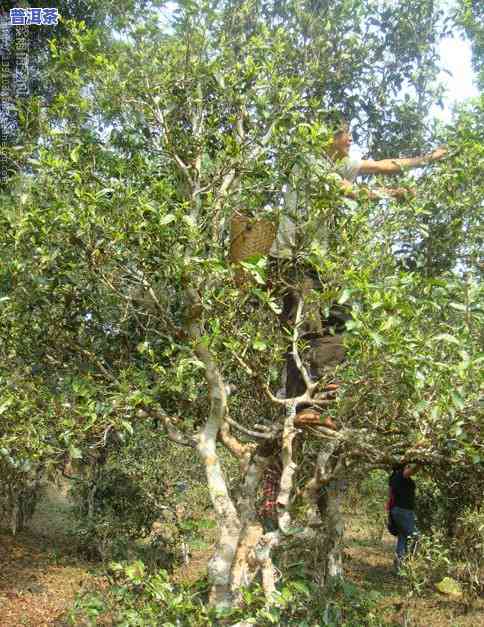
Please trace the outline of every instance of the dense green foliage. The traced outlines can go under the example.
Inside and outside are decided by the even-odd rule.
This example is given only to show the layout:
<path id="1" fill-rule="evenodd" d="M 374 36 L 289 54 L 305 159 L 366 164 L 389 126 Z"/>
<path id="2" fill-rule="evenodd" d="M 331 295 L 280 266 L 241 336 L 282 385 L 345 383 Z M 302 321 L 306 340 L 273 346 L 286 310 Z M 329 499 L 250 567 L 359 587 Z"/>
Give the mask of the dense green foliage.
<path id="1" fill-rule="evenodd" d="M 135 425 L 132 434 L 125 441 L 118 440 L 104 462 L 87 473 L 82 463 L 70 468 L 71 484 L 71 496 L 74 500 L 77 524 L 72 534 L 82 553 L 102 561 L 141 558 L 147 566 L 161 566 L 168 569 L 185 558 L 191 548 L 207 548 L 204 539 L 199 537 L 200 531 L 214 528 L 215 523 L 209 516 L 209 499 L 204 480 L 202 466 L 197 458 L 187 458 L 184 448 L 174 448 L 153 424 L 141 422 Z"/>
<path id="2" fill-rule="evenodd" d="M 473 62 L 477 75 L 480 88 L 484 86 L 484 12 L 478 0 L 459 0 L 457 3 L 457 20 L 464 28 L 472 44 L 473 54 Z"/>
<path id="3" fill-rule="evenodd" d="M 143 432 L 169 415 L 187 443 L 204 423 L 209 411 L 205 366 L 196 355 L 186 324 L 194 317 L 187 304 L 187 287 L 197 292 L 201 338 L 233 392 L 230 401 L 231 416 L 244 428 L 277 423 L 282 409 L 268 400 L 265 385 L 277 391 L 287 340 L 277 322 L 282 284 L 261 258 L 246 266 L 257 280 L 246 290 L 237 289 L 228 257 L 228 222 L 235 209 L 277 221 L 285 184 L 306 185 L 310 220 L 329 225 L 331 246 L 308 245 L 299 252 L 296 271 L 312 267 L 326 289 L 315 295 L 324 311 L 334 301 L 352 306 L 347 336 L 348 363 L 335 374 L 343 382 L 341 394 L 328 413 L 353 436 L 343 441 L 338 452 L 350 474 L 372 467 L 387 468 L 398 459 L 417 460 L 432 467 L 433 489 L 447 495 L 455 484 L 472 488 L 446 519 L 447 526 L 467 507 L 476 507 L 483 483 L 482 412 L 482 233 L 483 99 L 464 105 L 447 128 L 434 128 L 425 112 L 439 99 L 437 43 L 447 28 L 431 0 L 387 3 L 376 0 L 342 0 L 338 2 L 209 2 L 179 1 L 168 24 L 123 2 L 123 15 L 113 13 L 114 2 L 98 4 L 104 20 L 64 22 L 62 38 L 50 40 L 45 78 L 51 90 L 48 103 L 34 96 L 24 107 L 35 130 L 23 134 L 18 145 L 4 150 L 24 166 L 1 193 L 0 227 L 0 473 L 6 495 L 19 494 L 65 468 L 67 460 L 85 464 L 83 506 L 89 520 L 84 530 L 96 544 L 107 520 L 108 536 L 146 537 L 164 502 L 163 477 L 171 476 L 169 466 L 179 463 L 186 480 L 198 481 L 192 446 L 173 454 L 166 441 L 155 442 Z M 363 191 L 353 212 L 345 210 L 341 189 L 329 172 L 293 174 L 293 163 L 324 151 L 332 132 L 325 113 L 337 106 L 353 121 L 357 141 L 376 158 L 422 152 L 437 141 L 449 145 L 449 157 L 415 178 L 404 172 L 398 184 L 416 187 L 416 197 L 372 203 Z M 321 443 L 308 437 L 301 449 L 295 483 L 303 485 Z M 159 576 L 147 586 L 159 609 L 159 596 L 172 585 Z M 235 491 L 239 478 L 231 465 L 224 464 Z M 467 11 L 465 24 L 471 34 L 477 28 Z M 15 498 L 5 496 L 6 508 L 15 508 Z"/>
<path id="4" fill-rule="evenodd" d="M 156 575 L 146 576 L 142 563 L 135 562 L 130 564 L 115 563 L 111 565 L 110 586 L 108 594 L 103 596 L 96 594 L 87 594 L 79 599 L 70 614 L 71 625 L 78 624 L 80 619 L 96 621 L 108 616 L 119 625 L 135 625 L 158 624 L 167 627 L 182 625 L 197 627 L 213 625 L 222 620 L 233 622 L 242 619 L 247 622 L 265 627 L 284 624 L 290 627 L 308 627 L 315 624 L 322 624 L 332 627 L 341 625 L 347 627 L 378 627 L 385 624 L 376 612 L 376 604 L 381 596 L 376 592 L 365 592 L 348 583 L 342 582 L 335 584 L 330 600 L 317 589 L 303 580 L 281 582 L 276 607 L 266 608 L 260 588 L 244 592 L 243 607 L 221 613 L 209 609 L 206 605 L 206 589 L 202 580 L 194 587 L 172 584 L 165 571 L 159 571 Z"/>

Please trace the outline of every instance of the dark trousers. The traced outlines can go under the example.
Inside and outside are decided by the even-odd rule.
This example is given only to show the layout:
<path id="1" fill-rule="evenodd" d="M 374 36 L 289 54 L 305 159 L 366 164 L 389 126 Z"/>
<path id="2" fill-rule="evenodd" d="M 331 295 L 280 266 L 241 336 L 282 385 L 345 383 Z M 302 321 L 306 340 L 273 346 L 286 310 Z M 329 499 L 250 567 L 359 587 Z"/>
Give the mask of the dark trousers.
<path id="1" fill-rule="evenodd" d="M 283 294 L 283 307 L 280 317 L 281 325 L 293 333 L 299 301 L 302 299 L 303 303 L 299 332 L 299 354 L 312 379 L 317 380 L 324 376 L 328 376 L 335 367 L 344 361 L 345 355 L 342 340 L 346 321 L 350 319 L 348 306 L 331 305 L 329 316 L 325 319 L 321 316 L 320 305 L 316 292 L 325 289 L 317 279 L 309 274 L 304 274 L 298 282 L 287 287 Z M 294 360 L 291 345 L 286 352 L 286 397 L 290 398 L 298 396 L 304 393 L 306 388 L 301 374 Z"/>
<path id="2" fill-rule="evenodd" d="M 416 531 L 415 516 L 414 511 L 396 506 L 394 506 L 391 511 L 392 518 L 398 531 L 398 536 L 396 550 L 397 561 L 400 563 L 408 551 L 409 541 Z"/>

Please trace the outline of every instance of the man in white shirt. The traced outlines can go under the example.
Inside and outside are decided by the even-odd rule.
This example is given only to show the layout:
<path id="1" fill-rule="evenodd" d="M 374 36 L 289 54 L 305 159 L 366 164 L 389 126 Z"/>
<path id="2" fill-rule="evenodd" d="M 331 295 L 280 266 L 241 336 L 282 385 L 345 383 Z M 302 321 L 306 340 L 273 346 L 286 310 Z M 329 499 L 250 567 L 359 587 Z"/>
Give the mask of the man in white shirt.
<path id="1" fill-rule="evenodd" d="M 355 188 L 353 184 L 357 176 L 371 174 L 388 175 L 397 174 L 409 169 L 420 167 L 443 158 L 447 152 L 445 148 L 439 148 L 428 155 L 408 158 L 393 158 L 381 160 L 362 160 L 349 156 L 352 139 L 347 123 L 341 118 L 326 155 L 318 158 L 312 157 L 306 157 L 304 165 L 306 169 L 304 176 L 320 178 L 332 171 L 333 181 L 336 176 L 344 195 L 347 199 L 356 199 L 360 191 L 365 190 L 370 199 L 378 200 L 387 197 L 403 198 L 412 192 L 404 188 L 380 188 L 372 190 L 361 186 Z M 291 259 L 295 253 L 298 227 L 289 215 L 304 211 L 304 190 L 298 190 L 289 185 L 284 195 L 284 204 L 276 238 L 270 252 L 271 256 L 282 259 Z M 302 165 L 296 165 L 293 173 L 300 178 L 302 174 Z M 351 203 L 346 202 L 351 208 Z"/>
<path id="2" fill-rule="evenodd" d="M 305 206 L 305 190 L 289 185 L 284 195 L 284 205 L 276 236 L 270 255 L 281 262 L 292 276 L 287 277 L 287 283 L 294 285 L 284 294 L 281 324 L 294 324 L 298 300 L 302 297 L 304 301 L 303 321 L 300 330 L 300 337 L 309 343 L 307 359 L 311 376 L 317 380 L 326 371 L 344 360 L 344 352 L 342 344 L 342 333 L 349 316 L 341 307 L 333 306 L 328 319 L 322 320 L 317 302 L 311 303 L 311 291 L 322 288 L 313 272 L 304 272 L 300 276 L 294 270 L 298 244 L 311 245 L 317 239 L 323 246 L 327 246 L 330 227 L 335 228 L 334 221 L 330 226 L 312 221 Z M 445 148 L 439 148 L 428 155 L 408 158 L 394 158 L 379 160 L 359 160 L 349 156 L 352 140 L 348 125 L 343 119 L 339 118 L 327 153 L 320 158 L 306 157 L 303 170 L 299 164 L 292 169 L 296 180 L 303 181 L 313 177 L 312 184 L 316 181 L 324 181 L 324 177 L 330 177 L 339 184 L 344 196 L 344 204 L 351 209 L 363 188 L 370 199 L 376 200 L 387 197 L 403 198 L 412 191 L 401 188 L 380 188 L 372 190 L 361 186 L 355 187 L 354 182 L 359 174 L 393 175 L 405 170 L 420 167 L 443 158 L 447 152 Z M 286 362 L 286 397 L 294 397 L 304 393 L 305 387 L 302 377 L 292 357 L 292 352 L 288 350 Z"/>

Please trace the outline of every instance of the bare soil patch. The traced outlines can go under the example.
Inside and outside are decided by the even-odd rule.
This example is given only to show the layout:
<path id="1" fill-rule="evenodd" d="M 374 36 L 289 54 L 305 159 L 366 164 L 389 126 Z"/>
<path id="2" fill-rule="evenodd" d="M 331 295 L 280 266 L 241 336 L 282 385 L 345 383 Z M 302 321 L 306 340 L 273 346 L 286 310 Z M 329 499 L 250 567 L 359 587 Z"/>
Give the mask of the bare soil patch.
<path id="1" fill-rule="evenodd" d="M 4 528 L 0 528 L 0 627 L 26 626 L 31 627 L 44 627 L 64 624 L 60 618 L 72 604 L 77 593 L 93 579 L 88 569 L 93 566 L 79 558 L 74 551 L 70 530 L 72 526 L 71 506 L 61 490 L 48 486 L 34 517 L 26 529 L 14 537 Z"/>
<path id="2" fill-rule="evenodd" d="M 393 561 L 395 540 L 385 531 L 380 541 L 371 535 L 364 518 L 353 514 L 347 527 L 345 557 L 345 576 L 361 588 L 380 592 L 383 596 L 381 607 L 382 614 L 390 625 L 406 625 L 410 627 L 476 627 L 484 624 L 484 599 L 475 599 L 470 603 L 468 599 L 456 600 L 430 590 L 421 596 L 408 598 L 408 585 L 405 579 L 393 574 Z"/>

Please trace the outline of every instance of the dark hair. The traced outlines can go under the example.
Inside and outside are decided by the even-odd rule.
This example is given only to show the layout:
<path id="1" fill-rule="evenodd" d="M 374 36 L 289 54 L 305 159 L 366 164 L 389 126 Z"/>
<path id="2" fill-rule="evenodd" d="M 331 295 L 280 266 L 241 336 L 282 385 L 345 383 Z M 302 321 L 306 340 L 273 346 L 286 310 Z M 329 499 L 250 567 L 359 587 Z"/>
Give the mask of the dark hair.
<path id="1" fill-rule="evenodd" d="M 334 135 L 337 135 L 348 130 L 349 128 L 349 123 L 345 117 L 340 111 L 336 110 L 330 110 L 325 113 L 324 117 L 324 121 L 327 126 L 331 127 Z"/>
<path id="2" fill-rule="evenodd" d="M 407 464 L 403 463 L 392 464 L 392 469 L 393 473 L 396 473 L 402 471 L 405 467 L 405 465 Z"/>

